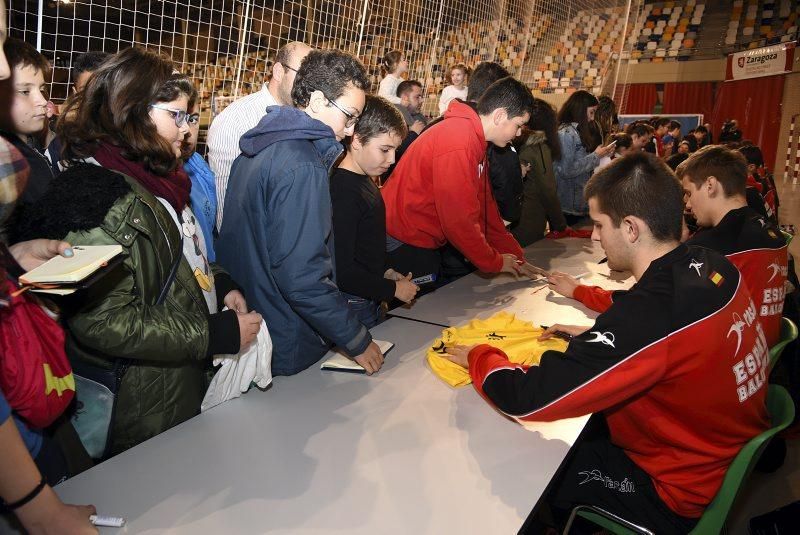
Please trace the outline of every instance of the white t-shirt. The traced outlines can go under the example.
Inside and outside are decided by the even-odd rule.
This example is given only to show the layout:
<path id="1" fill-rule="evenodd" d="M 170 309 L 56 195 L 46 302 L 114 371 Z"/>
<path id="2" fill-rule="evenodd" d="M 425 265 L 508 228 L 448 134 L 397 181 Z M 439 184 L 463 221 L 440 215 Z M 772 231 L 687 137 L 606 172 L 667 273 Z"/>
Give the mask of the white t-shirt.
<path id="1" fill-rule="evenodd" d="M 450 103 L 455 98 L 459 98 L 463 100 L 466 100 L 468 90 L 466 86 L 462 89 L 458 90 L 455 86 L 451 85 L 444 88 L 440 96 L 439 103 L 439 111 L 440 115 L 443 115 Z"/>
<path id="2" fill-rule="evenodd" d="M 395 104 L 399 104 L 401 100 L 396 94 L 397 88 L 403 79 L 392 74 L 387 74 L 381 81 L 379 85 L 378 95 L 385 98 Z"/>

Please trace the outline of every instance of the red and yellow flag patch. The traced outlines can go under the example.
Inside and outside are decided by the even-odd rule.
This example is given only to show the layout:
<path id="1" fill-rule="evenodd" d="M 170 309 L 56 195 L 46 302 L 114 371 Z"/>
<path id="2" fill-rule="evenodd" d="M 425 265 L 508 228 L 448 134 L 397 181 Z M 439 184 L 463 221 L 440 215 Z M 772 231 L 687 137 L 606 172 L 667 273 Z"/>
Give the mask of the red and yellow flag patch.
<path id="1" fill-rule="evenodd" d="M 719 287 L 723 284 L 724 280 L 724 278 L 722 275 L 715 271 L 713 271 L 709 276 L 709 278 L 715 285 Z"/>

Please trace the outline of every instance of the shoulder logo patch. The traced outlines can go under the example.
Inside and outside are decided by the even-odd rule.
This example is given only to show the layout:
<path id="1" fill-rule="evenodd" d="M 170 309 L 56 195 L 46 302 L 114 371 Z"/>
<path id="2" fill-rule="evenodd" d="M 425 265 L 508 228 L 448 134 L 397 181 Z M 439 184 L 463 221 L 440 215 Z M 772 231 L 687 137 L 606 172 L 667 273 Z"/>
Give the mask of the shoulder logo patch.
<path id="1" fill-rule="evenodd" d="M 689 269 L 694 269 L 697 273 L 698 277 L 702 276 L 700 270 L 704 264 L 701 262 L 699 262 L 693 258 L 689 264 Z"/>

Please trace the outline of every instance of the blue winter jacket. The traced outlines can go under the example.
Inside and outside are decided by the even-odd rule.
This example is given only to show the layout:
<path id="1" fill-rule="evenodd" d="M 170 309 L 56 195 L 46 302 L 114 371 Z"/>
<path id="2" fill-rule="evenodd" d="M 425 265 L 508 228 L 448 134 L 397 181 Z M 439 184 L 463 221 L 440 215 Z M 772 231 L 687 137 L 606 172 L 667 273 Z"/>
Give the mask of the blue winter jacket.
<path id="1" fill-rule="evenodd" d="M 561 158 L 554 163 L 554 169 L 556 180 L 557 192 L 562 211 L 574 215 L 588 215 L 588 206 L 583 194 L 584 187 L 601 159 L 596 154 L 587 152 L 581 141 L 577 128 L 577 123 L 561 124 L 558 130 L 558 134 L 562 150 Z"/>
<path id="2" fill-rule="evenodd" d="M 329 126 L 294 108 L 271 106 L 256 127 L 246 133 L 240 140 L 241 155 L 233 163 L 225 199 L 225 210 L 219 237 L 216 243 L 217 260 L 244 289 L 248 304 L 263 315 L 273 342 L 272 375 L 289 375 L 297 373 L 318 361 L 333 343 L 353 357 L 363 353 L 372 340 L 369 333 L 352 312 L 334 282 L 332 215 L 329 188 L 329 172 L 343 150 Z"/>

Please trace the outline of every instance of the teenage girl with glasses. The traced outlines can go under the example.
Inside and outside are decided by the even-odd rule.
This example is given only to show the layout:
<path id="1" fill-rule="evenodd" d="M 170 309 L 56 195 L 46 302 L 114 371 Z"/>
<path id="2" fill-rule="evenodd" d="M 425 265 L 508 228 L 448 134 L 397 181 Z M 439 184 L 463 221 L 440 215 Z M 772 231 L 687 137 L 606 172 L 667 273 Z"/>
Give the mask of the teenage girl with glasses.
<path id="1" fill-rule="evenodd" d="M 189 204 L 191 182 L 180 164 L 182 143 L 188 132 L 187 107 L 194 89 L 188 78 L 174 73 L 171 61 L 143 49 L 129 48 L 104 61 L 83 90 L 68 100 L 57 127 L 64 144 L 63 158 L 67 169 L 33 209 L 27 221 L 30 237 L 53 237 L 78 245 L 120 244 L 124 248 L 124 261 L 99 281 L 64 304 L 64 314 L 68 330 L 66 348 L 71 361 L 123 371 L 110 433 L 110 452 L 114 455 L 198 414 L 206 386 L 206 372 L 215 353 L 236 353 L 255 338 L 261 319 L 257 313 L 248 313 L 245 300 L 229 276 L 207 261 L 203 237 Z M 219 313 L 224 304 L 231 310 Z"/>

